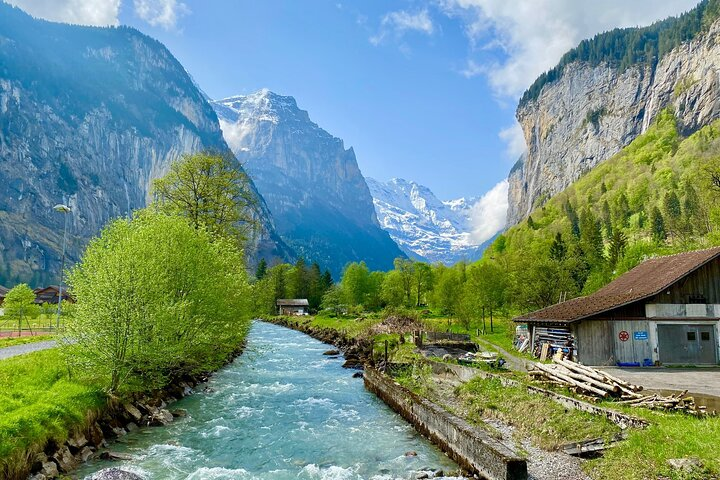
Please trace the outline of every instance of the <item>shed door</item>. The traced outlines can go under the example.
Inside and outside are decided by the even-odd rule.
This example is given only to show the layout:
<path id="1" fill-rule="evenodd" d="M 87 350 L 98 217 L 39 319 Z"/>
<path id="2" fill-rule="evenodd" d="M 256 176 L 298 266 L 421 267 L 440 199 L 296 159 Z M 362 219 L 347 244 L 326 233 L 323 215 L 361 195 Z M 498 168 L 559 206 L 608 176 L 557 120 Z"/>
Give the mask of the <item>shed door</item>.
<path id="1" fill-rule="evenodd" d="M 668 325 L 658 324 L 658 338 L 659 358 L 662 363 L 675 364 L 717 364 L 715 329 L 713 325 Z"/>

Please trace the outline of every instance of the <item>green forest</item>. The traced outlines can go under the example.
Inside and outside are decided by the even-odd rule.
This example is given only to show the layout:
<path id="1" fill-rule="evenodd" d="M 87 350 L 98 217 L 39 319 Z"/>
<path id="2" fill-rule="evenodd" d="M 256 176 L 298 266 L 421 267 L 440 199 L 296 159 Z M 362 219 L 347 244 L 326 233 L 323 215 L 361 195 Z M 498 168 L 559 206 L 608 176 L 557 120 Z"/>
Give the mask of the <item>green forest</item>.
<path id="1" fill-rule="evenodd" d="M 677 17 L 671 17 L 643 28 L 617 28 L 607 32 L 601 33 L 590 39 L 583 40 L 578 46 L 565 54 L 554 68 L 540 75 L 524 94 L 519 105 L 538 98 L 544 86 L 561 78 L 566 66 L 574 62 L 586 62 L 592 65 L 597 65 L 606 62 L 622 71 L 633 65 L 644 64 L 653 69 L 664 56 L 681 43 L 691 40 L 710 27 L 713 21 L 720 17 L 720 0 L 704 0 L 695 8 Z"/>

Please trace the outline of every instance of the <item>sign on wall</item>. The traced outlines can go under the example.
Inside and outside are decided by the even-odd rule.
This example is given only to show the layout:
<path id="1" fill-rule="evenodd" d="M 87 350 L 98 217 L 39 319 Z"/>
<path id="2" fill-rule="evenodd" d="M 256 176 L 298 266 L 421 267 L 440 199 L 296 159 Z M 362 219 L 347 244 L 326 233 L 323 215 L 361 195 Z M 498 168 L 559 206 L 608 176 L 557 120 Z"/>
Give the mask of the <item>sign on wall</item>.
<path id="1" fill-rule="evenodd" d="M 648 340 L 648 332 L 646 331 L 634 331 L 633 336 L 634 340 Z"/>
<path id="2" fill-rule="evenodd" d="M 618 337 L 622 342 L 629 340 L 630 336 L 628 332 L 624 330 L 623 330 L 619 332 Z"/>

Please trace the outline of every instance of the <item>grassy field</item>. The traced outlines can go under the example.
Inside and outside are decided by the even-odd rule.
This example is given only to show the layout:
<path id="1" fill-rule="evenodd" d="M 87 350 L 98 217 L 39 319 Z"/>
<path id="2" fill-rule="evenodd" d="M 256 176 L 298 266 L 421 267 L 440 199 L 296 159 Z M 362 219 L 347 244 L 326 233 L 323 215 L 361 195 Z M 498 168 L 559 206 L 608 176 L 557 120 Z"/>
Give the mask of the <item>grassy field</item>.
<path id="1" fill-rule="evenodd" d="M 30 343 L 52 340 L 55 337 L 52 335 L 34 335 L 36 336 L 16 337 L 0 337 L 0 348 L 10 347 L 11 346 L 22 345 Z"/>
<path id="2" fill-rule="evenodd" d="M 41 449 L 48 440 L 53 439 L 63 442 L 67 437 L 68 433 L 85 426 L 92 416 L 105 403 L 105 396 L 99 389 L 76 378 L 70 378 L 60 352 L 54 349 L 23 355 L 0 361 L 0 477 L 7 475 L 24 464 L 24 453 L 34 449 Z"/>

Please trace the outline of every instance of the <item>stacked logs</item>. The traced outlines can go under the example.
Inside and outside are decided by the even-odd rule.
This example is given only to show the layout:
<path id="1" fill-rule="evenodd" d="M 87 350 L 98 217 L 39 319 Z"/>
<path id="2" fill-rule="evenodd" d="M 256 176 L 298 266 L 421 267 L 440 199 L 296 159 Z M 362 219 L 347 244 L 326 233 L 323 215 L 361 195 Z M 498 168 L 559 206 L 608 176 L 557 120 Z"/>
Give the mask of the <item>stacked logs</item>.
<path id="1" fill-rule="evenodd" d="M 620 403 L 653 409 L 674 410 L 680 410 L 696 414 L 704 414 L 704 407 L 697 407 L 692 397 L 686 396 L 687 391 L 666 397 L 657 394 L 647 395 L 639 393 L 643 390 L 642 386 L 632 384 L 600 370 L 571 361 L 555 357 L 552 364 L 535 363 L 529 374 L 536 379 L 556 385 L 570 388 L 575 393 L 595 399 L 600 398 L 613 398 L 618 399 Z"/>

